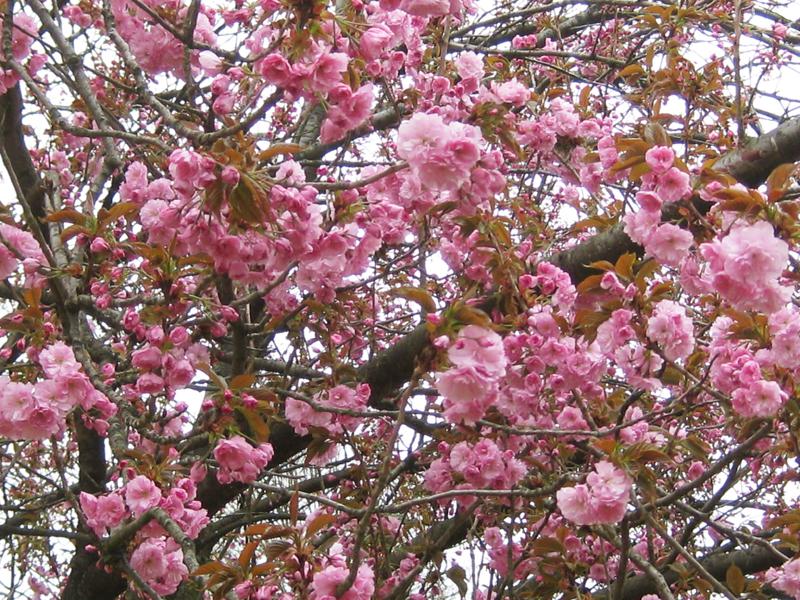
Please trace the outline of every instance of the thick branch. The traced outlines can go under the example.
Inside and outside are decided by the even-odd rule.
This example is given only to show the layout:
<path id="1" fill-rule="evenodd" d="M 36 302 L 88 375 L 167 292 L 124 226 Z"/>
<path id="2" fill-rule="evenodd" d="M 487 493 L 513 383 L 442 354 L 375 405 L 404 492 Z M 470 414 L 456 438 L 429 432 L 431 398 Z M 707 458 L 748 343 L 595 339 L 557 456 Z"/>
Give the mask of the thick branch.
<path id="1" fill-rule="evenodd" d="M 768 548 L 756 546 L 728 552 L 712 553 L 700 561 L 703 568 L 716 579 L 724 581 L 729 567 L 735 564 L 745 575 L 763 572 L 769 568 L 779 566 L 783 563 L 780 558 Z M 645 574 L 640 574 L 627 579 L 622 586 L 621 600 L 639 600 L 643 595 L 656 593 L 655 585 L 649 576 Z M 667 583 L 671 585 L 683 579 L 675 570 L 666 567 L 660 570 Z M 603 589 L 595 593 L 593 597 L 599 599 L 609 597 L 607 590 Z M 517 590 L 523 594 L 525 585 Z"/>

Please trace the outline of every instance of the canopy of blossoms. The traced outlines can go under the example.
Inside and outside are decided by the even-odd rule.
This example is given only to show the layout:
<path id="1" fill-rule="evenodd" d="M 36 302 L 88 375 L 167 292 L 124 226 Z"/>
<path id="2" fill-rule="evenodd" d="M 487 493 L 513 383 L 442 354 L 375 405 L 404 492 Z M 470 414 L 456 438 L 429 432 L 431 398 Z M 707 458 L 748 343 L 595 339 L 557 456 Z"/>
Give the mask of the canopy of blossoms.
<path id="1" fill-rule="evenodd" d="M 146 598 L 274 600 L 581 598 L 800 598 L 799 424 L 800 310 L 798 287 L 800 100 L 791 88 L 800 63 L 800 20 L 791 5 L 777 0 L 638 1 L 622 0 L 475 2 L 471 0 L 89 0 L 58 2 L 8 0 L 1 4 L 0 120 L 4 194 L 0 204 L 0 583 L 8 597 L 81 599 Z"/>

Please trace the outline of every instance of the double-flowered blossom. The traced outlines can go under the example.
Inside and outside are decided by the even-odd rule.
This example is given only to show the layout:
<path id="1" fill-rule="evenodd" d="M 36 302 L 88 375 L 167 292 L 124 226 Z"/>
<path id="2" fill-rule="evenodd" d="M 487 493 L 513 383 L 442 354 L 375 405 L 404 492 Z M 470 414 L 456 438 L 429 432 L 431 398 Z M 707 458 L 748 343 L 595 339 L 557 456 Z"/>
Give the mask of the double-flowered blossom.
<path id="1" fill-rule="evenodd" d="M 425 475 L 425 488 L 434 493 L 444 492 L 454 489 L 470 490 L 475 489 L 511 489 L 524 477 L 526 470 L 525 465 L 514 457 L 514 452 L 510 450 L 503 450 L 491 439 L 485 438 L 474 444 L 460 442 L 451 448 L 445 443 L 440 444 L 439 448 L 444 457 L 434 460 Z M 468 501 L 462 496 L 459 501 Z"/>
<path id="2" fill-rule="evenodd" d="M 773 313 L 785 306 L 791 294 L 791 288 L 780 284 L 779 279 L 788 263 L 789 256 L 787 243 L 775 236 L 772 226 L 768 222 L 761 221 L 748 225 L 735 225 L 723 239 L 703 244 L 700 249 L 703 256 L 709 263 L 711 288 L 740 310 L 753 310 Z"/>
<path id="3" fill-rule="evenodd" d="M 795 559 L 786 563 L 779 569 L 772 568 L 767 571 L 765 579 L 774 588 L 787 594 L 796 600 L 800 600 L 800 559 Z"/>
<path id="4" fill-rule="evenodd" d="M 311 600 L 372 600 L 375 589 L 373 569 L 367 564 L 363 562 L 359 565 L 354 581 L 340 596 L 337 589 L 348 577 L 350 571 L 347 560 L 343 554 L 335 554 L 327 559 L 327 565 L 314 575 L 311 587 Z"/>
<path id="5" fill-rule="evenodd" d="M 165 596 L 175 593 L 182 581 L 188 577 L 188 570 L 183 561 L 183 553 L 177 542 L 168 537 L 147 538 L 132 553 L 130 559 L 130 565 L 144 581 L 148 583 L 157 593 Z"/>
<path id="6" fill-rule="evenodd" d="M 468 325 L 461 330 L 457 338 L 448 350 L 448 357 L 452 365 L 447 371 L 438 374 L 437 386 L 444 399 L 444 417 L 451 422 L 461 422 L 471 424 L 483 417 L 487 409 L 497 398 L 500 379 L 505 373 L 507 362 L 502 340 L 498 334 L 488 329 L 475 325 Z"/>
<path id="7" fill-rule="evenodd" d="M 397 149 L 399 157 L 407 160 L 412 172 L 427 189 L 434 191 L 454 191 L 469 180 L 471 170 L 480 159 L 480 148 L 483 138 L 478 127 L 457 122 L 445 123 L 441 116 L 435 114 L 416 113 L 412 118 L 402 124 L 398 131 Z"/>
<path id="8" fill-rule="evenodd" d="M 672 300 L 661 300 L 656 306 L 647 324 L 647 335 L 650 340 L 658 344 L 667 359 L 672 360 L 687 358 L 694 348 L 694 336 L 691 318 L 687 316 L 684 308 Z"/>
<path id="9" fill-rule="evenodd" d="M 89 526 L 99 538 L 108 536 L 112 530 L 126 522 L 139 517 L 151 509 L 161 508 L 190 539 L 196 539 L 209 520 L 206 511 L 196 499 L 196 484 L 190 479 L 179 479 L 167 493 L 146 476 L 137 474 L 121 489 L 97 497 L 82 491 L 79 497 L 80 507 Z M 188 577 L 188 570 L 183 561 L 183 553 L 177 542 L 155 521 L 150 521 L 137 532 L 137 545 L 130 556 L 130 564 L 140 577 L 161 595 L 168 595 L 174 593 L 182 581 Z"/>
<path id="10" fill-rule="evenodd" d="M 341 434 L 346 430 L 352 431 L 361 421 L 361 417 L 334 412 L 324 411 L 325 408 L 337 409 L 360 412 L 365 410 L 370 394 L 370 387 L 366 384 L 360 384 L 355 389 L 342 385 L 337 385 L 326 391 L 316 394 L 312 400 L 323 410 L 318 410 L 308 403 L 291 397 L 286 400 L 285 415 L 287 420 L 299 435 L 308 435 L 310 428 L 319 428 L 327 430 L 330 434 Z"/>
<path id="11" fill-rule="evenodd" d="M 566 519 L 578 525 L 613 524 L 621 521 L 625 513 L 632 485 L 632 479 L 623 471 L 607 461 L 600 461 L 595 466 L 594 471 L 587 476 L 586 484 L 581 484 L 568 488 L 563 488 L 557 492 L 557 506 Z"/>
<path id="12" fill-rule="evenodd" d="M 106 419 L 116 413 L 116 407 L 106 397 L 95 389 L 88 378 L 83 374 L 71 348 L 62 342 L 57 342 L 46 347 L 38 353 L 38 361 L 46 378 L 34 384 L 11 381 L 6 375 L 0 375 L 0 434 L 10 439 L 46 439 L 63 431 L 67 415 L 77 405 L 88 411 L 94 408 L 100 418 L 85 422 L 103 432 L 107 426 Z"/>
<path id="13" fill-rule="evenodd" d="M 222 483 L 226 484 L 235 481 L 243 483 L 250 483 L 256 480 L 259 474 L 273 457 L 274 451 L 271 444 L 263 443 L 257 446 L 252 446 L 241 436 L 237 435 L 231 438 L 219 441 L 214 450 L 214 456 L 221 468 L 217 471 L 217 479 Z"/>

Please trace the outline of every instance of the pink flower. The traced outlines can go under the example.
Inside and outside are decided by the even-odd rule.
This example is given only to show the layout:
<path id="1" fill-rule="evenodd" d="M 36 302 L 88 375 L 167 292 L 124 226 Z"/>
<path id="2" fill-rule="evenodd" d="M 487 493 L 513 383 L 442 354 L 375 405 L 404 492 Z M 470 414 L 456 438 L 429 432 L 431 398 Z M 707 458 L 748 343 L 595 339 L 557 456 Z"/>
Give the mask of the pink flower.
<path id="1" fill-rule="evenodd" d="M 753 417 L 768 418 L 774 416 L 782 407 L 788 396 L 776 382 L 760 380 L 752 383 L 747 388 L 740 388 L 734 391 L 731 397 L 732 406 L 738 413 L 745 417 Z"/>
<path id="2" fill-rule="evenodd" d="M 461 53 L 458 57 L 455 62 L 456 69 L 458 74 L 461 79 L 468 79 L 473 78 L 479 80 L 483 78 L 484 70 L 483 59 L 476 53 L 470 51 Z"/>
<path id="3" fill-rule="evenodd" d="M 671 203 L 679 200 L 688 194 L 691 189 L 689 175 L 673 166 L 665 173 L 659 176 L 655 187 L 655 191 L 665 203 Z"/>
<path id="4" fill-rule="evenodd" d="M 147 346 L 147 347 L 134 351 L 131 355 L 131 361 L 132 365 L 140 369 L 147 370 L 152 370 L 161 366 L 162 356 L 161 350 L 153 346 Z"/>
<path id="5" fill-rule="evenodd" d="M 450 347 L 448 351 L 448 358 L 456 367 L 480 367 L 491 376 L 502 376 L 505 372 L 507 361 L 501 337 L 493 331 L 476 325 L 469 325 L 461 329 L 457 338 Z"/>
<path id="6" fill-rule="evenodd" d="M 634 213 L 628 213 L 623 217 L 624 229 L 625 233 L 634 241 L 640 244 L 644 245 L 647 241 L 654 233 L 659 225 L 661 217 L 660 212 L 656 211 L 640 210 Z"/>
<path id="7" fill-rule="evenodd" d="M 565 406 L 559 414 L 556 419 L 559 428 L 567 430 L 587 430 L 589 426 L 579 409 L 575 407 Z"/>
<path id="8" fill-rule="evenodd" d="M 107 495 L 96 497 L 81 491 L 79 499 L 81 508 L 87 519 L 88 524 L 98 536 L 107 536 L 108 530 L 121 523 L 127 513 L 121 496 L 117 493 L 112 493 Z"/>
<path id="9" fill-rule="evenodd" d="M 772 587 L 794 597 L 796 600 L 800 600 L 800 559 L 794 559 L 784 564 L 780 569 L 770 568 L 767 572 L 765 577 Z"/>
<path id="10" fill-rule="evenodd" d="M 312 68 L 310 81 L 314 91 L 327 92 L 342 81 L 342 73 L 347 69 L 348 61 L 347 55 L 343 53 L 339 53 L 324 52 L 317 59 Z"/>
<path id="11" fill-rule="evenodd" d="M 739 310 L 754 310 L 774 313 L 781 309 L 787 302 L 791 294 L 791 288 L 780 285 L 778 280 L 788 262 L 789 255 L 787 243 L 775 237 L 771 225 L 763 220 L 754 224 L 736 227 L 722 240 L 700 245 L 701 255 L 709 262 L 712 287 Z"/>
<path id="12" fill-rule="evenodd" d="M 11 42 L 12 55 L 17 61 L 21 61 L 29 56 L 31 47 L 34 39 L 36 39 L 39 26 L 35 19 L 29 15 L 21 12 L 13 17 L 12 44 Z"/>
<path id="13" fill-rule="evenodd" d="M 647 335 L 650 340 L 660 345 L 666 357 L 670 360 L 676 360 L 688 357 L 694 347 L 694 339 L 692 323 L 681 306 L 671 300 L 662 300 L 657 304 L 652 316 L 648 319 Z"/>
<path id="14" fill-rule="evenodd" d="M 571 488 L 563 488 L 557 492 L 557 504 L 564 517 L 579 525 L 606 524 L 613 524 L 621 521 L 625 513 L 632 483 L 630 477 L 623 471 L 607 461 L 600 461 L 595 466 L 595 470 L 587 476 L 587 485 L 580 484 Z"/>
<path id="15" fill-rule="evenodd" d="M 463 422 L 467 424 L 473 424 L 484 416 L 486 410 L 496 401 L 498 384 L 497 379 L 481 367 L 464 366 L 452 368 L 437 376 L 437 388 L 444 398 L 444 417 L 451 422 Z"/>
<path id="16" fill-rule="evenodd" d="M 337 587 L 348 578 L 349 571 L 343 559 L 328 566 L 314 575 L 311 587 L 311 600 L 328 600 L 334 598 L 341 600 L 371 600 L 374 593 L 374 574 L 370 566 L 362 562 L 359 566 L 354 583 L 341 595 L 337 595 Z"/>
<path id="17" fill-rule="evenodd" d="M 636 199 L 642 209 L 651 213 L 656 213 L 660 214 L 661 206 L 662 208 L 663 200 L 654 191 L 639 191 L 636 195 Z"/>
<path id="18" fill-rule="evenodd" d="M 149 538 L 142 542 L 131 555 L 130 560 L 131 567 L 159 594 L 165 596 L 173 594 L 188 576 L 188 570 L 183 561 L 183 552 L 173 539 L 157 538 Z"/>
<path id="19" fill-rule="evenodd" d="M 670 223 L 666 223 L 658 226 L 655 230 L 645 241 L 645 248 L 647 252 L 666 265 L 677 267 L 680 263 L 688 254 L 690 248 L 694 240 L 692 234 L 688 231 Z"/>
<path id="20" fill-rule="evenodd" d="M 675 155 L 671 148 L 663 146 L 656 146 L 646 151 L 645 158 L 646 162 L 653 172 L 659 175 L 666 173 L 673 165 Z"/>
<path id="21" fill-rule="evenodd" d="M 611 318 L 602 323 L 597 330 L 596 340 L 603 352 L 612 354 L 621 346 L 628 341 L 636 337 L 635 332 L 629 323 L 634 313 L 626 309 L 617 309 L 612 313 Z"/>
<path id="22" fill-rule="evenodd" d="M 80 367 L 71 348 L 62 342 L 58 341 L 42 350 L 39 356 L 39 361 L 45 374 L 50 378 L 73 375 L 79 371 Z"/>
<path id="23" fill-rule="evenodd" d="M 556 494 L 558 508 L 566 519 L 578 525 L 588 525 L 594 523 L 592 501 L 588 487 L 584 484 L 580 484 L 573 487 L 559 489 Z"/>
<path id="24" fill-rule="evenodd" d="M 133 569 L 146 581 L 151 581 L 156 580 L 164 576 L 167 571 L 167 560 L 160 545 L 152 540 L 146 540 L 132 553 L 130 562 Z"/>
<path id="25" fill-rule="evenodd" d="M 129 481 L 125 487 L 125 501 L 128 507 L 135 516 L 139 516 L 151 508 L 158 506 L 161 500 L 161 492 L 154 482 L 145 476 L 139 475 Z"/>
<path id="26" fill-rule="evenodd" d="M 435 17 L 447 15 L 450 11 L 451 0 L 402 0 L 400 4 L 400 9 L 412 15 L 423 17 Z"/>
<path id="27" fill-rule="evenodd" d="M 291 81 L 294 76 L 291 66 L 281 54 L 273 53 L 268 55 L 257 64 L 257 70 L 267 81 L 277 86 L 284 87 Z"/>
<path id="28" fill-rule="evenodd" d="M 445 124 L 440 116 L 421 113 L 416 113 L 412 118 L 402 124 L 398 131 L 398 155 L 409 162 L 412 173 L 418 177 L 423 186 L 433 191 L 456 190 L 469 179 L 471 169 L 475 166 L 480 156 L 479 144 L 482 140 L 481 133 L 476 127 L 459 123 Z"/>
<path id="29" fill-rule="evenodd" d="M 440 116 L 423 113 L 415 113 L 410 119 L 401 124 L 398 130 L 398 139 L 397 144 L 398 154 L 401 158 L 410 159 L 417 155 L 439 147 L 441 140 L 449 136 L 447 127 Z"/>
<path id="30" fill-rule="evenodd" d="M 520 106 L 524 105 L 530 97 L 530 90 L 515 79 L 512 79 L 499 85 L 493 84 L 492 89 L 499 99 L 505 102 Z"/>
<path id="31" fill-rule="evenodd" d="M 222 483 L 229 483 L 233 481 L 248 483 L 255 481 L 260 473 L 273 457 L 274 453 L 272 446 L 267 442 L 256 447 L 251 446 L 241 435 L 225 440 L 220 440 L 214 450 L 214 456 L 220 466 L 216 478 Z"/>
<path id="32" fill-rule="evenodd" d="M 379 58 L 383 53 L 392 49 L 392 47 L 389 43 L 394 36 L 393 32 L 385 24 L 377 24 L 367 29 L 362 35 L 359 42 L 359 50 L 364 58 L 369 61 Z"/>

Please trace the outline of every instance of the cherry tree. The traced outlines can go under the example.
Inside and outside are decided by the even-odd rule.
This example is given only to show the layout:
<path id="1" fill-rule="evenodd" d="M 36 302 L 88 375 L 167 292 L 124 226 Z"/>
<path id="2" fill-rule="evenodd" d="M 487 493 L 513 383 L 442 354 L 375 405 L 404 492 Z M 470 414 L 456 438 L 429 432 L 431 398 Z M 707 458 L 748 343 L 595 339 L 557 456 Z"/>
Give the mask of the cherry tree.
<path id="1" fill-rule="evenodd" d="M 800 598 L 799 443 L 800 325 L 796 161 L 800 159 L 800 101 L 792 87 L 800 61 L 800 27 L 790 2 L 775 0 L 634 1 L 314 0 L 83 0 L 2 2 L 0 151 L 5 169 L 0 232 L 0 378 L 1 584 L 13 598 L 343 599 L 526 598 Z"/>

